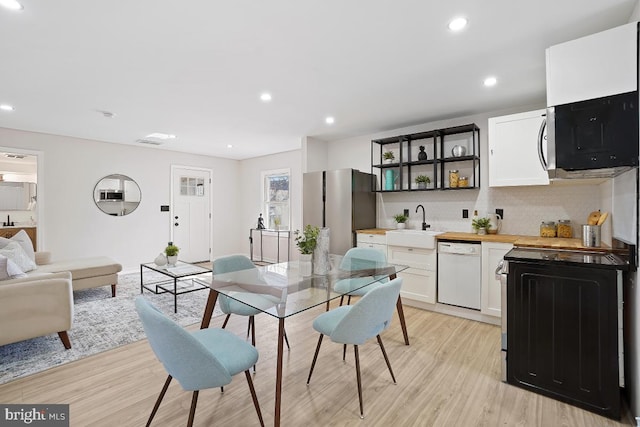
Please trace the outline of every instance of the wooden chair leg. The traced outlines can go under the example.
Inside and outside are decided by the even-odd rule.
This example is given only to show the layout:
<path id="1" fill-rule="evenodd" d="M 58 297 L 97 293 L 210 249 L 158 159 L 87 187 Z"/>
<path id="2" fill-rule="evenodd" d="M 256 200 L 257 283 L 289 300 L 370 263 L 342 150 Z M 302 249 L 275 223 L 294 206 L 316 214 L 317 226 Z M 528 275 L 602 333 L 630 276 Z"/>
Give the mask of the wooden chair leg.
<path id="1" fill-rule="evenodd" d="M 403 333 L 404 340 L 406 345 L 409 345 L 409 340 L 407 328 L 404 315 L 401 298 L 399 295 L 396 305 L 397 310 Z"/>
<path id="2" fill-rule="evenodd" d="M 286 329 L 284 332 L 284 338 L 288 349 L 290 352 L 290 347 L 288 339 L 286 332 Z"/>
<path id="3" fill-rule="evenodd" d="M 359 359 L 358 345 L 354 345 L 356 368 L 357 380 L 358 392 L 360 411 L 360 418 L 364 420 L 363 403 L 362 392 L 361 375 Z"/>
<path id="4" fill-rule="evenodd" d="M 348 295 L 347 301 L 347 305 L 350 305 L 351 297 L 351 295 Z"/>
<path id="5" fill-rule="evenodd" d="M 171 383 L 172 377 L 173 376 L 169 375 L 166 380 L 164 385 L 151 413 L 146 425 L 146 427 L 150 426 L 151 422 L 155 415 L 168 388 L 170 383 Z"/>
<path id="6" fill-rule="evenodd" d="M 264 427 L 264 424 L 263 419 L 257 397 L 249 370 L 246 370 L 245 373 L 250 390 L 253 401 L 260 423 L 261 426 Z"/>
<path id="7" fill-rule="evenodd" d="M 342 306 L 344 301 L 344 295 L 342 295 L 340 299 L 340 301 L 339 305 Z"/>
<path id="8" fill-rule="evenodd" d="M 251 333 L 251 341 L 254 348 L 256 343 L 255 338 L 255 317 L 253 316 L 249 316 L 249 324 L 248 328 L 250 329 Z M 255 374 L 256 370 L 256 365 L 253 365 L 253 371 Z"/>
<path id="9" fill-rule="evenodd" d="M 113 284 L 111 285 L 112 297 L 116 297 L 116 284 Z"/>
<path id="10" fill-rule="evenodd" d="M 223 329 L 225 328 L 229 320 L 230 316 L 230 314 L 227 314 L 223 323 L 222 328 Z"/>
<path id="11" fill-rule="evenodd" d="M 71 348 L 71 344 L 67 331 L 62 331 L 58 332 L 59 337 L 61 340 L 66 350 Z"/>
<path id="12" fill-rule="evenodd" d="M 199 391 L 197 390 L 193 392 L 192 402 L 191 405 L 187 427 L 191 427 L 193 426 L 194 418 L 197 402 Z"/>
<path id="13" fill-rule="evenodd" d="M 310 382 L 311 376 L 314 369 L 319 352 L 320 348 L 323 338 L 323 334 L 320 334 L 316 349 L 312 363 L 307 381 L 307 386 Z"/>
<path id="14" fill-rule="evenodd" d="M 347 360 L 346 359 L 346 355 L 347 345 L 345 344 L 343 344 L 343 361 Z"/>
<path id="15" fill-rule="evenodd" d="M 377 335 L 377 339 L 384 357 L 386 363 L 394 383 L 395 384 L 397 384 L 395 377 L 393 372 L 384 346 L 380 335 Z"/>

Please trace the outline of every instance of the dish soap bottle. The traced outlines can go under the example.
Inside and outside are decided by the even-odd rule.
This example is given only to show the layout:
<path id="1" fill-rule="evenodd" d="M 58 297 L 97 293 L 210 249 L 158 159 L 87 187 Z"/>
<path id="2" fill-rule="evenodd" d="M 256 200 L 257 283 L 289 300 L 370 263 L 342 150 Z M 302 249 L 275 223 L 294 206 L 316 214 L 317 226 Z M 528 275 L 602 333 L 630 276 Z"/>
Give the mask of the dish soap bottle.
<path id="1" fill-rule="evenodd" d="M 478 229 L 474 227 L 474 225 L 478 218 L 478 211 L 476 210 L 474 210 L 473 216 L 471 220 L 471 233 L 476 234 L 478 233 Z"/>

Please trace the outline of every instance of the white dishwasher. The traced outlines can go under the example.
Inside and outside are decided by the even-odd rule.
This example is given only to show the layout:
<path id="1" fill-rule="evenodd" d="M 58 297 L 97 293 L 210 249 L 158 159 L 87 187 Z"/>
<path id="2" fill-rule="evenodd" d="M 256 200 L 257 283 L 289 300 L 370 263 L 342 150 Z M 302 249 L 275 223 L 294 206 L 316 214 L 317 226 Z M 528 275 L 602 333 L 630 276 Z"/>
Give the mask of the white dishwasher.
<path id="1" fill-rule="evenodd" d="M 438 264 L 437 269 L 438 283 L 437 301 L 441 303 L 480 310 L 481 306 L 481 243 L 439 242 L 438 247 Z"/>

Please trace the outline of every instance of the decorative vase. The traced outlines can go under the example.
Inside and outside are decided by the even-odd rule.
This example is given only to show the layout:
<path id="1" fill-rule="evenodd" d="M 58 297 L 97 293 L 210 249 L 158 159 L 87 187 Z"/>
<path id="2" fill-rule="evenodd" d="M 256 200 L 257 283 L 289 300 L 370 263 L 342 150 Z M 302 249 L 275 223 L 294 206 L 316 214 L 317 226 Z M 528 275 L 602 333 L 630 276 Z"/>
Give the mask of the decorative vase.
<path id="1" fill-rule="evenodd" d="M 316 247 L 313 254 L 313 272 L 317 275 L 325 275 L 330 271 L 329 250 L 329 238 L 330 228 L 320 228 L 320 231 L 318 235 Z"/>
<path id="2" fill-rule="evenodd" d="M 167 264 L 167 259 L 163 252 L 161 253 L 155 258 L 154 263 L 159 267 L 161 267 Z"/>
<path id="3" fill-rule="evenodd" d="M 312 274 L 312 260 L 313 254 L 300 254 L 299 261 L 299 268 L 301 276 L 305 277 L 313 275 Z"/>
<path id="4" fill-rule="evenodd" d="M 425 151 L 424 152 L 425 148 L 424 146 L 420 146 L 419 149 L 420 150 L 418 154 L 418 160 L 427 160 L 427 155 Z"/>
<path id="5" fill-rule="evenodd" d="M 176 255 L 172 256 L 167 256 L 168 265 L 171 266 L 175 266 L 178 260 L 178 256 Z"/>
<path id="6" fill-rule="evenodd" d="M 397 229 L 405 229 L 406 225 L 406 223 L 397 223 Z"/>

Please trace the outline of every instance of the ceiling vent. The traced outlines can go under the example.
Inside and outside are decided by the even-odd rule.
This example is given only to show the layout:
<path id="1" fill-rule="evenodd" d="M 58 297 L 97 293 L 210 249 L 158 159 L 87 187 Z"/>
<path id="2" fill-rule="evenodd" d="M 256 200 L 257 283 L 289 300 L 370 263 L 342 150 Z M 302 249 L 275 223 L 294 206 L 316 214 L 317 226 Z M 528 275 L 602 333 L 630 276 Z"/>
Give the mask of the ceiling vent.
<path id="1" fill-rule="evenodd" d="M 17 154 L 8 153 L 4 155 L 8 158 L 19 159 L 24 159 L 25 157 L 25 155 Z"/>
<path id="2" fill-rule="evenodd" d="M 163 142 L 161 141 L 146 139 L 140 139 L 136 140 L 136 142 L 142 144 L 153 145 L 158 146 L 163 144 Z"/>

